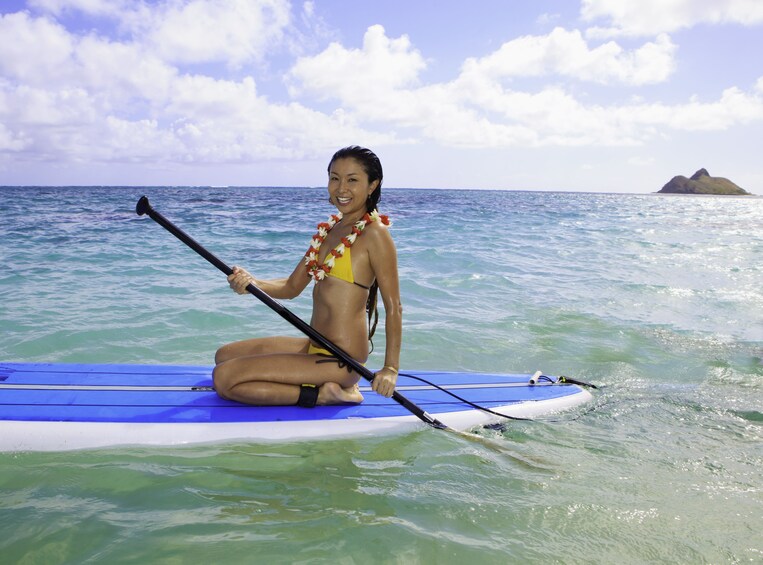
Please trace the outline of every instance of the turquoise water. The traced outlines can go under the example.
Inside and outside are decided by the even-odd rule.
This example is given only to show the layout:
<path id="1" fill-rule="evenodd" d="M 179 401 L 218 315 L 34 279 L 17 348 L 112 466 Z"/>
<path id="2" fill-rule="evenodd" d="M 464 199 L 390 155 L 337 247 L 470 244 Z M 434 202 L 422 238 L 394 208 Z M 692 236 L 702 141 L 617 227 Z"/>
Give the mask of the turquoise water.
<path id="1" fill-rule="evenodd" d="M 298 444 L 200 446 L 180 449 L 134 449 L 0 454 L 0 553 L 3 563 L 460 563 L 472 558 L 482 563 L 763 563 L 763 360 L 763 199 L 566 193 L 386 190 L 381 207 L 394 221 L 405 309 L 403 366 L 412 369 L 563 373 L 603 385 L 590 406 L 530 422 L 512 422 L 503 429 L 478 431 L 488 444 L 429 429 L 401 436 Z M 222 275 L 154 223 L 133 213 L 138 196 L 148 194 L 155 207 L 230 264 L 241 264 L 265 277 L 287 274 L 306 248 L 315 224 L 331 212 L 323 189 L 163 188 L 0 188 L 0 361 L 209 363 L 218 344 L 250 336 L 296 333 L 254 298 L 233 295 Z M 309 319 L 308 295 L 287 304 L 296 314 Z M 384 351 L 381 331 L 376 352 Z M 380 352 L 369 363 L 380 365 Z"/>

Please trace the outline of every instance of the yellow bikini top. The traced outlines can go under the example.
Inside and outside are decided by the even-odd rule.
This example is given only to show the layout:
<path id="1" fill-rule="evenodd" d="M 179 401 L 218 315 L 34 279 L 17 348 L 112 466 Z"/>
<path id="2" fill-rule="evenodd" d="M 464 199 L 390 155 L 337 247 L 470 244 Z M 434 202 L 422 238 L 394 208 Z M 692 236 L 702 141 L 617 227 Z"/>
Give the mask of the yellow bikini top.
<path id="1" fill-rule="evenodd" d="M 340 243 L 324 257 L 324 264 L 319 263 L 318 258 L 319 251 L 329 232 L 343 217 L 341 213 L 330 216 L 327 222 L 318 223 L 317 232 L 313 238 L 304 259 L 308 275 L 316 281 L 323 280 L 325 276 L 331 276 L 366 289 L 370 288 L 354 281 L 350 249 L 358 236 L 362 233 L 368 223 L 379 221 L 386 226 L 390 225 L 388 217 L 379 214 L 377 210 L 365 214 L 362 218 L 353 225 L 350 233 L 341 239 Z"/>
<path id="2" fill-rule="evenodd" d="M 348 246 L 345 250 L 342 256 L 335 259 L 333 267 L 326 275 L 332 277 L 354 284 L 363 288 L 368 289 L 369 287 L 356 282 L 352 271 L 351 250 Z"/>

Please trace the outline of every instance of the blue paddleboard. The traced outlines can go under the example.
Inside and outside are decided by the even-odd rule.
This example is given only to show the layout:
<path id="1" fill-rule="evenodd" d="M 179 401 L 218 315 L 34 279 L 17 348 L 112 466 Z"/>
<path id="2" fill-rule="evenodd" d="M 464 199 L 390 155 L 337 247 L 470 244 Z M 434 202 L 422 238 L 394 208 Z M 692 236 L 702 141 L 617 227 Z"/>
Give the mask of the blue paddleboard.
<path id="1" fill-rule="evenodd" d="M 201 443 L 242 441 L 253 442 L 311 440 L 400 432 L 426 425 L 399 404 L 376 394 L 367 386 L 360 387 L 365 399 L 362 404 L 305 408 L 294 406 L 269 407 L 251 406 L 221 399 L 212 389 L 211 366 L 14 363 L 0 363 L 0 451 L 52 451 L 127 445 L 183 445 Z M 592 398 L 587 391 L 574 384 L 557 383 L 555 378 L 543 377 L 531 384 L 531 375 L 443 372 L 411 372 L 416 376 L 442 387 L 469 401 L 512 417 L 530 418 L 576 406 Z M 412 402 L 450 427 L 461 430 L 496 422 L 502 419 L 475 408 L 432 386 L 400 375 L 397 390 Z"/>

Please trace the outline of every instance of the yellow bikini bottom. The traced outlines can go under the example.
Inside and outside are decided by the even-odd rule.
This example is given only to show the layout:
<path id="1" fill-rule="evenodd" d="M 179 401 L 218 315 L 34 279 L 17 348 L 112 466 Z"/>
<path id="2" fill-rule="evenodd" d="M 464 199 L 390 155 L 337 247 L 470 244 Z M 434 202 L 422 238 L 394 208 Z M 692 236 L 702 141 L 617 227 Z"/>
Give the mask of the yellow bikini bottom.
<path id="1" fill-rule="evenodd" d="M 308 349 L 308 354 L 317 354 L 319 355 L 333 357 L 334 355 L 330 352 L 324 348 L 318 347 L 310 343 Z"/>
<path id="2" fill-rule="evenodd" d="M 316 354 L 322 356 L 329 357 L 332 359 L 323 361 L 317 361 L 317 363 L 321 363 L 331 361 L 337 362 L 340 368 L 347 368 L 348 372 L 352 372 L 352 369 L 339 359 L 326 349 L 316 346 L 311 343 L 310 342 L 307 353 L 310 354 Z M 365 366 L 365 363 L 362 365 Z"/>

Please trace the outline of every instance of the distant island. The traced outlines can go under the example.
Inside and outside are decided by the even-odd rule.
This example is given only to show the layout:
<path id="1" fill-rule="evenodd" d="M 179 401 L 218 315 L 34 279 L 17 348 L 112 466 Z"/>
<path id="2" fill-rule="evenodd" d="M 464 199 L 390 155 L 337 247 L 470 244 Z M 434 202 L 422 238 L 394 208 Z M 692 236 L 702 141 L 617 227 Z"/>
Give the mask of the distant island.
<path id="1" fill-rule="evenodd" d="M 682 176 L 675 176 L 657 193 L 688 194 L 734 195 L 749 195 L 751 194 L 726 178 L 718 177 L 711 177 L 706 169 L 702 168 L 689 178 Z"/>

